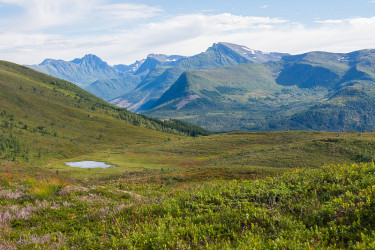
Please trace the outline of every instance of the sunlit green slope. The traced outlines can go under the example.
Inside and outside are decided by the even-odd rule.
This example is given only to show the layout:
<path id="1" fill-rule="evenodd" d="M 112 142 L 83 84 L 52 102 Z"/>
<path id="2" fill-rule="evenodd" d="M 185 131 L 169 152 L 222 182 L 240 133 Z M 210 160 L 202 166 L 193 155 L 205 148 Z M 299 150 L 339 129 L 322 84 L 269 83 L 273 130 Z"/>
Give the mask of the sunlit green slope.
<path id="1" fill-rule="evenodd" d="M 1 61 L 0 66 L 0 135 L 7 149 L 2 150 L 2 158 L 11 158 L 19 156 L 25 160 L 29 158 L 58 157 L 58 158 L 76 155 L 92 151 L 97 148 L 105 148 L 109 146 L 124 145 L 141 141 L 157 142 L 173 136 L 169 134 L 161 133 L 155 130 L 183 135 L 191 134 L 198 135 L 202 130 L 191 125 L 174 121 L 168 121 L 164 122 L 137 115 L 109 104 L 71 83 L 48 76 L 25 67 L 10 63 Z M 20 142 L 23 146 L 15 148 L 9 144 L 16 144 Z"/>

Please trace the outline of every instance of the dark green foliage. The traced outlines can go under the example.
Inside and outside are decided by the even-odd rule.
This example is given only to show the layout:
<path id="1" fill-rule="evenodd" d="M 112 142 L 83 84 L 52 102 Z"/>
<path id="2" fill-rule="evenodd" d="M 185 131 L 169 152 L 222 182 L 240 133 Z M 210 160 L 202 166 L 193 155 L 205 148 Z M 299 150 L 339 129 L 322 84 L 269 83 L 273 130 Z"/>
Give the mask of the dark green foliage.
<path id="1" fill-rule="evenodd" d="M 174 119 L 162 121 L 157 119 L 148 117 L 144 115 L 135 114 L 124 109 L 118 109 L 118 116 L 120 119 L 130 123 L 134 125 L 169 133 L 180 135 L 197 136 L 208 135 L 212 133 L 198 126 L 185 122 Z"/>
<path id="2" fill-rule="evenodd" d="M 170 120 L 163 121 L 164 126 L 173 128 L 173 129 L 184 132 L 185 133 L 190 136 L 196 137 L 197 136 L 206 136 L 211 134 L 212 133 L 202 128 L 180 120 L 172 119 L 168 119 Z"/>
<path id="3" fill-rule="evenodd" d="M 370 75 L 358 69 L 358 66 L 354 66 L 346 72 L 342 79 L 340 80 L 339 84 L 344 85 L 351 85 L 358 81 L 372 81 L 373 79 Z"/>
<path id="4" fill-rule="evenodd" d="M 288 86 L 296 85 L 301 88 L 309 88 L 318 87 L 333 88 L 338 81 L 339 77 L 336 73 L 331 71 L 328 69 L 321 67 L 314 66 L 306 64 L 295 64 L 290 67 L 286 67 L 280 74 L 276 80 L 277 83 L 281 85 Z"/>
<path id="5" fill-rule="evenodd" d="M 28 160 L 29 156 L 29 149 L 22 145 L 19 140 L 15 136 L 11 135 L 7 136 L 8 135 L 1 134 L 0 137 L 0 159 L 5 160 L 3 159 L 14 161 L 18 159 Z"/>
<path id="6" fill-rule="evenodd" d="M 370 130 L 375 128 L 375 91 L 374 87 L 366 87 L 358 85 L 351 87 L 347 87 L 340 90 L 327 101 L 311 108 L 304 112 L 293 115 L 290 120 L 278 122 L 278 126 L 286 128 L 304 130 L 348 131 L 349 130 L 359 131 L 366 130 L 370 131 Z"/>

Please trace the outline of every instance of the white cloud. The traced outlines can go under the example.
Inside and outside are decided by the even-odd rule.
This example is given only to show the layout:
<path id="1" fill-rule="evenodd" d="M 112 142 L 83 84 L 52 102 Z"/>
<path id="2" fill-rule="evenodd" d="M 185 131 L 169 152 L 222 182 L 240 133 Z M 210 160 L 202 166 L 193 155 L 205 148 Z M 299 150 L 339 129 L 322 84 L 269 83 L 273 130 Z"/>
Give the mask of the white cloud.
<path id="1" fill-rule="evenodd" d="M 216 15 L 207 15 L 199 14 L 178 16 L 161 22 L 147 24 L 144 28 L 144 30 L 149 30 L 154 32 L 157 34 L 167 33 L 171 31 L 187 34 L 183 36 L 193 36 L 205 33 L 203 34 L 218 33 L 228 33 L 243 30 L 263 29 L 267 25 L 271 26 L 279 24 L 286 23 L 287 21 L 282 19 L 265 17 L 250 17 L 238 16 L 227 13 Z"/>
<path id="2" fill-rule="evenodd" d="M 263 9 L 269 8 L 269 5 L 264 5 L 260 7 Z"/>
<path id="3" fill-rule="evenodd" d="M 322 21 L 315 21 L 316 23 L 327 24 L 340 24 L 344 22 L 343 20 L 324 20 Z"/>
<path id="4" fill-rule="evenodd" d="M 369 18 L 354 18 L 338 20 L 332 20 L 320 21 L 318 27 L 312 28 L 307 28 L 301 25 L 294 26 L 287 29 L 269 32 L 268 30 L 257 35 L 265 42 L 263 46 L 293 53 L 300 53 L 315 50 L 320 50 L 336 52 L 346 52 L 368 48 L 373 48 L 375 44 L 375 34 L 372 32 L 375 28 L 375 17 Z M 271 41 L 277 41 L 277 43 Z"/>
<path id="5" fill-rule="evenodd" d="M 142 4 L 112 4 L 108 2 L 108 0 L 66 0 L 0 0 L 0 3 L 16 4 L 17 5 L 25 10 L 25 14 L 20 18 L 18 17 L 8 21 L 12 21 L 13 25 L 8 26 L 8 30 L 14 30 L 14 29 L 27 31 L 40 30 L 49 27 L 55 27 L 67 25 L 83 26 L 86 27 L 93 23 L 97 24 L 99 20 L 103 22 L 102 26 L 107 26 L 112 20 L 131 20 L 142 19 L 154 16 L 161 12 L 163 10 L 158 7 L 153 7 Z"/>
<path id="6" fill-rule="evenodd" d="M 72 0 L 52 0 L 54 1 L 46 0 L 0 0 L 0 2 L 15 4 L 24 9 L 25 11 L 23 16 L 21 17 L 14 18 L 14 23 L 10 29 L 15 29 L 30 31 L 30 30 L 41 29 L 48 27 L 60 25 L 71 24 L 76 22 L 86 15 L 86 13 L 90 11 L 90 6 L 97 3 L 97 0 L 82 0 L 78 1 Z"/>
<path id="7" fill-rule="evenodd" d="M 226 41 L 245 45 L 251 48 L 269 51 L 276 51 L 294 53 L 301 53 L 314 50 L 323 50 L 337 52 L 344 52 L 373 47 L 375 43 L 375 18 L 354 18 L 350 19 L 321 21 L 317 26 L 313 28 L 281 19 L 257 17 L 244 17 L 227 14 L 217 15 L 203 15 L 188 15 L 180 16 L 161 22 L 148 24 L 137 30 L 137 33 L 123 33 L 117 36 L 112 46 L 126 48 L 122 55 L 113 55 L 112 59 L 117 62 L 128 55 L 132 59 L 145 57 L 147 53 L 162 53 L 191 55 L 203 51 L 215 42 Z"/>
<path id="8" fill-rule="evenodd" d="M 140 59 L 144 57 L 149 53 L 162 53 L 191 55 L 203 51 L 214 42 L 219 41 L 214 37 L 229 37 L 234 34 L 249 31 L 257 32 L 279 26 L 287 21 L 275 18 L 253 17 L 245 17 L 228 14 L 212 15 L 195 14 L 193 15 L 183 15 L 168 19 L 161 22 L 155 22 L 144 25 L 135 32 L 124 32 L 113 37 L 111 41 L 111 50 L 117 48 L 123 52 L 123 55 L 114 53 L 113 58 L 118 64 L 120 59 L 124 60 L 127 55 L 132 58 Z"/>
<path id="9" fill-rule="evenodd" d="M 267 51 L 276 51 L 294 53 L 300 53 L 317 50 L 322 50 L 336 52 L 345 52 L 374 47 L 375 41 L 375 18 L 356 18 L 331 22 L 332 21 L 322 22 L 315 28 L 309 28 L 297 23 L 288 22 L 284 20 L 263 18 L 243 17 L 222 14 L 224 15 L 208 16 L 197 15 L 176 17 L 166 21 L 147 25 L 134 34 L 124 33 L 117 36 L 115 42 L 107 48 L 116 51 L 123 51 L 123 54 L 109 55 L 112 60 L 117 63 L 125 59 L 127 54 L 133 60 L 145 57 L 147 53 L 162 53 L 192 55 L 203 51 L 215 42 L 224 41 L 242 44 L 252 48 Z"/>
<path id="10" fill-rule="evenodd" d="M 239 16 L 228 14 L 210 15 L 206 14 L 192 14 L 163 18 L 159 21 L 155 21 L 126 28 L 119 29 L 114 32 L 103 32 L 104 35 L 95 34 L 91 35 L 83 34 L 74 38 L 62 34 L 52 35 L 39 30 L 24 32 L 0 32 L 0 58 L 24 64 L 32 64 L 41 62 L 44 58 L 51 58 L 69 60 L 90 53 L 95 54 L 112 64 L 125 63 L 131 63 L 138 59 L 144 58 L 150 53 L 158 53 L 191 55 L 199 53 L 205 50 L 215 42 L 231 42 L 241 44 L 254 49 L 294 53 L 301 53 L 314 50 L 322 50 L 336 52 L 344 52 L 373 47 L 375 43 L 375 17 L 369 18 L 354 18 L 338 20 L 325 20 L 317 22 L 314 27 L 306 27 L 299 23 L 294 23 L 283 19 L 264 17 Z M 144 15 L 145 19 L 149 15 L 157 15 L 161 10 L 149 7 L 154 10 Z M 98 8 L 102 11 L 111 12 L 112 8 Z M 134 8 L 132 13 L 136 12 L 138 8 Z"/>
<path id="11" fill-rule="evenodd" d="M 153 17 L 154 16 L 158 13 L 162 12 L 162 9 L 158 7 L 150 7 L 146 5 L 142 4 L 111 4 L 109 5 L 105 5 L 99 6 L 96 8 L 98 17 L 99 16 L 105 17 L 109 17 L 112 19 L 120 20 L 137 19 Z"/>

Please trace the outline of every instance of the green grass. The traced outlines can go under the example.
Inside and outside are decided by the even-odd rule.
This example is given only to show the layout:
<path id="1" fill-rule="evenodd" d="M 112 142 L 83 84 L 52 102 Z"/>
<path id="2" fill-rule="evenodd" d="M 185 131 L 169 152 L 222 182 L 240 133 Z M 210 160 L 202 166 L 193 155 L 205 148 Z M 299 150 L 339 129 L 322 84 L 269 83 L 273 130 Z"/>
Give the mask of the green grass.
<path id="1" fill-rule="evenodd" d="M 371 173 L 375 170 L 374 164 L 349 165 L 350 163 L 372 161 L 375 151 L 375 133 L 277 132 L 271 133 L 233 133 L 194 138 L 178 137 L 162 141 L 153 139 L 114 145 L 110 148 L 94 147 L 93 152 L 64 159 L 46 159 L 40 164 L 35 163 L 28 164 L 5 162 L 0 167 L 0 214 L 2 222 L 0 245 L 5 247 L 54 248 L 243 248 L 251 245 L 254 249 L 284 248 L 361 248 L 374 241 L 371 212 L 373 204 L 371 188 L 375 183 Z M 82 169 L 65 166 L 63 161 L 96 160 L 118 165 L 115 169 Z M 331 163 L 349 164 L 338 166 Z"/>
<path id="2" fill-rule="evenodd" d="M 316 168 L 324 165 L 339 164 L 349 164 L 361 162 L 371 162 L 375 157 L 375 133 L 334 133 L 312 132 L 283 132 L 261 133 L 238 133 L 233 133 L 194 138 L 181 137 L 177 138 L 168 137 L 163 140 L 152 139 L 140 141 L 134 141 L 124 144 L 120 141 L 113 141 L 114 144 L 93 147 L 90 152 L 75 152 L 69 155 L 35 160 L 27 164 L 36 165 L 53 174 L 58 172 L 60 176 L 69 177 L 81 182 L 88 180 L 98 183 L 105 183 L 109 181 L 119 181 L 127 183 L 154 183 L 163 184 L 172 179 L 178 179 L 177 185 L 183 185 L 196 182 L 219 180 L 244 179 L 254 179 L 259 177 L 270 176 L 299 168 Z M 91 160 L 106 162 L 117 167 L 108 169 L 85 169 L 68 167 L 64 162 Z M 137 178 L 139 174 L 143 178 Z"/>

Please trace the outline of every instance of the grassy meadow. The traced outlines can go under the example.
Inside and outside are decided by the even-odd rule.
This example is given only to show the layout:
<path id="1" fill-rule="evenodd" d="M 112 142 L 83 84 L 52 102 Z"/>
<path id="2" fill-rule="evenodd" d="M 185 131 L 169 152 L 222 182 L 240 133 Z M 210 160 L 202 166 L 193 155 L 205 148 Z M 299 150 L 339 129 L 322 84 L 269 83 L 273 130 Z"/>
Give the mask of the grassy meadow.
<path id="1" fill-rule="evenodd" d="M 4 161 L 1 166 L 0 211 L 0 246 L 7 248 L 139 248 L 145 249 L 166 248 L 178 249 L 193 248 L 251 248 L 255 249 L 284 248 L 362 248 L 371 244 L 374 239 L 372 210 L 375 203 L 373 192 L 375 167 L 373 163 L 375 133 L 274 132 L 270 133 L 233 133 L 194 138 L 171 136 L 164 140 L 138 141 L 121 146 L 93 149 L 91 153 L 63 159 L 48 159 L 27 163 Z M 114 164 L 118 167 L 106 169 L 84 169 L 67 167 L 65 161 L 95 160 Z"/>

